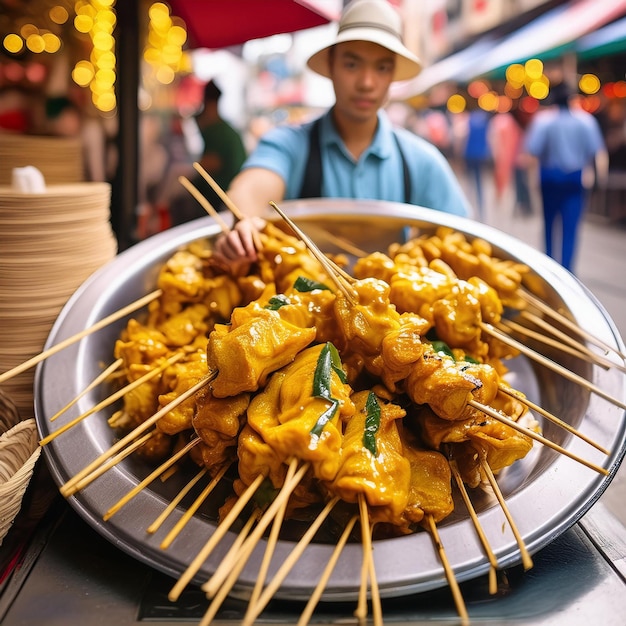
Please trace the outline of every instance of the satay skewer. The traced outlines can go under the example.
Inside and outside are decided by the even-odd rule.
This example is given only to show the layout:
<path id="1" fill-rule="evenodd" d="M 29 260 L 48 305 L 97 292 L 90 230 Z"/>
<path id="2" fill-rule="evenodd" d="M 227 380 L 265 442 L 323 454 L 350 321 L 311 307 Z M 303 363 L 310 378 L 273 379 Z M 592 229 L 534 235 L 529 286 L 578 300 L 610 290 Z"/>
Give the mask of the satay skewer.
<path id="1" fill-rule="evenodd" d="M 157 433 L 156 429 L 154 429 L 134 441 L 114 456 L 107 460 L 107 462 L 98 467 L 96 470 L 76 483 L 75 488 L 77 492 L 83 489 L 120 462 L 146 443 Z"/>
<path id="2" fill-rule="evenodd" d="M 242 626 L 252 626 L 257 618 L 272 598 L 306 548 L 310 543 L 321 526 L 339 500 L 339 496 L 335 496 L 328 502 L 314 520 L 277 571 L 270 582 L 254 605 L 251 604 L 247 613 L 242 622 Z"/>
<path id="3" fill-rule="evenodd" d="M 520 550 L 523 566 L 525 570 L 533 568 L 533 562 L 522 538 L 509 510 L 492 470 L 485 458 L 481 456 L 480 462 L 481 468 L 487 477 L 492 489 L 509 524 Z"/>
<path id="4" fill-rule="evenodd" d="M 78 402 L 83 397 L 89 392 L 100 384 L 108 379 L 123 363 L 123 359 L 119 358 L 104 370 L 94 379 L 74 398 L 52 416 L 50 418 L 50 422 L 54 421 Z M 43 445 L 41 441 L 39 445 Z"/>
<path id="5" fill-rule="evenodd" d="M 626 367 L 595 353 L 581 344 L 576 342 L 566 343 L 562 340 L 560 341 L 547 336 L 511 320 L 506 319 L 502 319 L 499 324 L 498 329 L 504 332 L 513 331 L 556 349 L 561 352 L 568 354 L 587 362 L 592 362 L 606 370 L 614 368 L 626 373 Z"/>
<path id="6" fill-rule="evenodd" d="M 481 543 L 488 559 L 490 566 L 488 578 L 489 584 L 489 593 L 494 596 L 497 591 L 497 580 L 496 573 L 498 565 L 497 560 L 479 520 L 460 473 L 456 460 L 449 455 L 448 460 L 451 471 L 462 497 Z"/>
<path id="7" fill-rule="evenodd" d="M 585 346 L 567 334 L 556 328 L 542 318 L 528 310 L 521 310 L 519 313 L 520 317 L 542 328 L 557 338 L 573 346 L 582 346 L 595 358 L 599 359 L 609 367 L 614 367 L 626 373 L 626 367 L 623 362 L 619 364 L 611 360 L 602 357 Z M 596 347 L 602 348 L 595 343 Z M 603 350 L 607 354 L 607 350 Z"/>
<path id="8" fill-rule="evenodd" d="M 369 561 L 371 557 L 372 548 L 371 543 L 371 536 L 369 526 L 369 516 L 365 499 L 362 493 L 359 493 L 358 503 L 359 507 L 361 531 L 361 542 L 363 555 L 362 560 L 359 592 L 357 606 L 354 612 L 354 616 L 358 619 L 360 624 L 364 624 L 367 618 L 368 613 L 367 600 L 367 595 L 369 571 Z"/>
<path id="9" fill-rule="evenodd" d="M 288 500 L 284 500 L 283 505 L 279 508 L 273 521 L 261 564 L 258 572 L 257 577 L 249 602 L 247 611 L 244 617 L 244 623 L 250 616 L 261 595 L 275 548 L 277 544 L 288 504 Z M 294 462 L 290 467 L 285 480 L 291 480 L 293 473 L 295 473 L 296 464 Z"/>
<path id="10" fill-rule="evenodd" d="M 228 234 L 231 230 L 229 226 L 228 226 L 219 213 L 200 191 L 195 187 L 187 177 L 179 175 L 178 180 L 197 201 L 202 207 L 219 225 L 223 233 Z"/>
<path id="11" fill-rule="evenodd" d="M 235 567 L 239 553 L 244 542 L 248 537 L 253 527 L 263 515 L 266 509 L 255 507 L 243 527 L 237 534 L 235 539 L 225 555 L 221 559 L 213 575 L 220 579 L 224 580 L 228 577 L 228 573 Z"/>
<path id="12" fill-rule="evenodd" d="M 344 295 L 350 303 L 354 303 L 354 296 L 347 281 L 342 282 L 339 276 L 335 271 L 329 260 L 306 235 L 278 206 L 274 201 L 269 203 L 282 218 L 292 229 L 326 271 L 329 276 Z"/>
<path id="13" fill-rule="evenodd" d="M 559 341 L 516 322 L 503 318 L 497 323 L 496 328 L 502 332 L 509 334 L 516 333 L 528 338 L 533 339 L 547 346 L 574 357 L 588 362 L 592 361 L 605 369 L 609 369 L 605 360 L 588 350 L 582 350 L 565 343 Z"/>
<path id="14" fill-rule="evenodd" d="M 231 571 L 224 576 L 219 576 L 217 570 L 202 587 L 208 597 L 216 597 L 227 587 L 226 595 L 235 583 L 239 574 L 243 569 L 253 551 L 264 533 L 275 517 L 277 513 L 302 479 L 309 468 L 309 463 L 305 463 L 294 473 L 290 473 L 290 479 L 285 479 L 279 492 L 267 508 L 254 530 L 244 543 L 236 556 L 236 562 Z M 290 465 L 297 465 L 298 460 L 293 457 L 290 461 Z"/>
<path id="15" fill-rule="evenodd" d="M 480 327 L 486 333 L 515 348 L 527 356 L 558 373 L 570 380 L 621 408 L 626 410 L 626 404 L 618 399 L 605 392 L 601 389 L 584 378 L 574 373 L 521 343 L 508 336 L 507 334 L 500 331 L 490 324 L 481 322 Z"/>
<path id="16" fill-rule="evenodd" d="M 208 472 L 208 468 L 204 467 L 191 478 L 187 483 L 171 501 L 164 510 L 146 530 L 147 534 L 155 534 L 167 518 L 175 509 L 182 500 L 191 490 Z"/>
<path id="17" fill-rule="evenodd" d="M 359 519 L 356 514 L 350 518 L 336 544 L 332 554 L 327 563 L 316 586 L 307 603 L 302 613 L 296 626 L 306 626 L 308 623 L 317 605 L 340 556 L 356 523 Z"/>
<path id="18" fill-rule="evenodd" d="M 183 402 L 209 383 L 217 376 L 218 372 L 212 372 L 204 378 L 163 407 L 151 417 L 143 422 L 104 452 L 60 487 L 60 491 L 64 497 L 68 497 L 77 492 L 76 486 L 81 480 L 96 470 L 101 465 L 130 443 L 137 437 L 151 427 L 174 408 Z"/>
<path id="19" fill-rule="evenodd" d="M 168 594 L 168 599 L 173 602 L 177 601 L 183 590 L 196 574 L 215 548 L 223 538 L 246 505 L 254 495 L 264 479 L 264 475 L 260 474 L 252 482 L 245 491 L 237 500 L 232 508 L 221 522 L 217 526 L 214 532 L 183 573 Z"/>
<path id="20" fill-rule="evenodd" d="M 213 190 L 220 198 L 228 209 L 233 215 L 236 220 L 242 220 L 246 217 L 238 208 L 227 194 L 214 179 L 198 162 L 194 162 L 193 166 L 209 184 Z M 255 246 L 258 251 L 262 250 L 262 243 L 257 231 L 253 229 L 252 235 Z"/>
<path id="21" fill-rule="evenodd" d="M 195 170 L 202 176 L 224 203 L 225 205 L 237 220 L 242 220 L 246 217 L 233 202 L 224 190 L 219 185 L 200 163 L 194 161 L 193 166 Z"/>
<path id="22" fill-rule="evenodd" d="M 257 544 L 278 510 L 282 505 L 283 500 L 289 497 L 309 468 L 309 463 L 305 463 L 298 470 L 289 484 L 285 482 L 279 493 L 270 505 L 254 529 L 243 543 L 238 553 L 236 564 L 225 580 L 216 580 L 215 575 L 202 587 L 209 597 L 214 597 L 201 621 L 199 626 L 206 626 L 211 623 L 217 612 L 233 587 Z"/>
<path id="23" fill-rule="evenodd" d="M 33 367 L 47 358 L 55 354 L 95 332 L 120 319 L 126 315 L 141 308 L 162 295 L 162 290 L 158 289 L 120 309 L 95 323 L 91 326 L 73 335 L 17 366 L 0 374 L 0 383 L 4 382 L 17 375 Z"/>
<path id="24" fill-rule="evenodd" d="M 205 487 L 194 501 L 186 510 L 182 516 L 168 533 L 159 546 L 163 549 L 167 549 L 189 521 L 201 505 L 216 487 L 223 477 L 230 464 L 225 464 Z"/>
<path id="25" fill-rule="evenodd" d="M 169 458 L 129 491 L 112 506 L 107 510 L 103 516 L 103 520 L 107 521 L 122 508 L 148 485 L 161 475 L 165 471 L 182 458 L 196 445 L 202 441 L 197 436 Z"/>
<path id="26" fill-rule="evenodd" d="M 622 360 L 626 361 L 626 355 L 622 352 L 590 333 L 568 318 L 548 305 L 525 289 L 521 288 L 516 292 L 520 297 L 543 313 L 549 316 L 587 340 L 609 353 L 613 353 L 620 357 Z"/>
<path id="27" fill-rule="evenodd" d="M 544 445 L 570 458 L 603 475 L 608 475 L 608 470 L 582 458 L 530 429 L 523 426 L 508 417 L 488 406 L 472 400 L 470 400 L 467 404 L 493 418 Z"/>
<path id="28" fill-rule="evenodd" d="M 504 393 L 511 396 L 546 418 L 592 446 L 604 454 L 608 456 L 611 452 L 590 438 L 556 416 L 530 400 L 524 396 L 518 391 L 504 384 L 500 383 L 499 390 Z"/>
<path id="29" fill-rule="evenodd" d="M 459 617 L 463 626 L 469 626 L 469 617 L 466 606 L 457 581 L 440 538 L 433 516 L 429 512 L 426 516 L 427 529 L 429 530 L 447 579 Z"/>
<path id="30" fill-rule="evenodd" d="M 95 413 L 109 406 L 128 393 L 157 376 L 170 366 L 183 357 L 183 353 L 179 352 L 170 357 L 157 367 L 115 392 L 80 415 L 45 437 L 40 441 L 40 445 L 45 445 L 83 420 Z"/>

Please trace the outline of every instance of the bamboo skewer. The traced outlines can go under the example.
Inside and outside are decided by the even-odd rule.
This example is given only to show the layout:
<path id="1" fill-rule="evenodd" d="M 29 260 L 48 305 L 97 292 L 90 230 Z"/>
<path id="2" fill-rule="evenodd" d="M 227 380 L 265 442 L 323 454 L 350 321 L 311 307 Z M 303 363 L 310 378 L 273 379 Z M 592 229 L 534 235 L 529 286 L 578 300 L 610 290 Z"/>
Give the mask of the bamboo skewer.
<path id="1" fill-rule="evenodd" d="M 326 565 L 319 580 L 304 609 L 296 626 L 305 626 L 307 625 L 324 590 L 349 537 L 359 517 L 355 515 L 349 520 L 340 537 L 331 556 Z"/>
<path id="2" fill-rule="evenodd" d="M 162 465 L 158 467 L 137 485 L 121 498 L 111 507 L 107 511 L 102 518 L 107 521 L 149 484 L 157 478 L 166 470 L 179 460 L 186 454 L 196 445 L 200 442 L 200 438 L 196 437 L 180 450 L 174 454 L 166 461 Z"/>
<path id="3" fill-rule="evenodd" d="M 518 314 L 523 318 L 550 333 L 557 338 L 570 345 L 576 348 L 577 347 L 589 354 L 591 358 L 602 364 L 605 364 L 607 368 L 615 368 L 626 373 L 626 367 L 623 363 L 619 364 L 594 352 L 583 344 L 577 341 L 570 336 L 551 325 L 542 318 L 527 310 L 523 310 Z"/>
<path id="4" fill-rule="evenodd" d="M 241 220 L 246 219 L 244 215 L 232 201 L 226 193 L 213 178 L 198 162 L 194 162 L 193 166 L 209 184 L 213 190 L 220 198 L 228 209 L 233 215 L 236 220 Z M 262 244 L 258 231 L 253 231 L 252 235 L 255 246 L 258 251 L 262 250 Z"/>
<path id="5" fill-rule="evenodd" d="M 242 622 L 242 626 L 251 626 L 272 598 L 282 583 L 313 538 L 340 498 L 335 496 L 328 502 L 312 523 L 292 550 L 261 595 L 257 602 L 253 605 Z"/>
<path id="6" fill-rule="evenodd" d="M 177 523 L 168 533 L 159 546 L 163 549 L 167 549 L 189 521 L 201 505 L 215 488 L 226 472 L 229 466 L 225 464 L 194 501 L 187 509 Z"/>
<path id="7" fill-rule="evenodd" d="M 45 445 L 89 416 L 112 404 L 125 395 L 160 374 L 171 365 L 182 358 L 183 353 L 179 352 L 170 357 L 162 364 L 110 395 L 109 397 L 95 405 L 87 411 L 78 416 L 52 433 L 43 438 L 40 442 L 40 445 Z"/>
<path id="8" fill-rule="evenodd" d="M 225 205 L 237 220 L 243 220 L 245 217 L 235 204 L 232 201 L 226 193 L 217 183 L 209 173 L 198 162 L 194 162 L 193 166 L 196 170 L 202 176 L 224 203 Z"/>
<path id="9" fill-rule="evenodd" d="M 273 201 L 269 203 L 275 210 L 305 244 L 309 250 L 326 271 L 329 276 L 335 283 L 337 287 L 344 295 L 349 302 L 354 304 L 354 296 L 351 292 L 349 285 L 347 286 L 345 282 L 342 282 L 327 258 L 301 230 Z"/>
<path id="10" fill-rule="evenodd" d="M 90 391 L 106 380 L 114 372 L 123 364 L 123 359 L 120 358 L 115 361 L 92 381 L 77 396 L 51 417 L 49 421 L 52 422 L 68 410 Z M 44 445 L 41 441 L 39 445 Z"/>
<path id="11" fill-rule="evenodd" d="M 208 626 L 231 590 L 261 537 L 281 506 L 283 499 L 288 499 L 295 488 L 309 468 L 309 464 L 305 463 L 296 473 L 290 483 L 284 483 L 278 495 L 270 505 L 255 528 L 242 544 L 237 556 L 237 563 L 225 580 L 216 580 L 215 574 L 202 588 L 209 597 L 214 597 L 199 626 Z"/>
<path id="12" fill-rule="evenodd" d="M 489 585 L 489 593 L 494 596 L 497 591 L 497 579 L 496 574 L 498 563 L 480 522 L 477 515 L 462 478 L 455 459 L 449 457 L 449 463 L 452 474 L 458 487 L 476 531 L 489 562 L 490 566 L 488 577 Z"/>
<path id="13" fill-rule="evenodd" d="M 165 509 L 146 530 L 147 534 L 152 534 L 156 533 L 163 523 L 192 488 L 205 476 L 208 470 L 205 466 L 190 480 L 187 483 L 171 501 Z"/>
<path id="14" fill-rule="evenodd" d="M 66 339 L 33 357 L 25 362 L 1 374 L 0 375 L 0 383 L 4 382 L 36 365 L 47 358 L 59 352 L 69 346 L 79 341 L 83 338 L 120 319 L 126 315 L 141 308 L 150 302 L 162 295 L 162 290 L 158 289 L 152 292 L 93 324 L 93 325 Z"/>
<path id="15" fill-rule="evenodd" d="M 370 590 L 372 609 L 372 617 L 374 626 L 383 626 L 383 621 L 381 600 L 380 596 L 373 555 L 372 538 L 370 534 L 370 544 L 371 550 L 370 557 L 368 561 L 368 569 L 370 584 Z"/>
<path id="16" fill-rule="evenodd" d="M 496 327 L 502 332 L 516 332 L 524 336 L 535 340 L 559 351 L 570 355 L 582 360 L 588 361 L 591 360 L 597 364 L 608 370 L 605 360 L 589 351 L 582 350 L 578 347 L 574 347 L 551 338 L 539 332 L 533 330 L 511 320 L 506 319 L 502 319 Z"/>
<path id="17" fill-rule="evenodd" d="M 371 536 L 369 526 L 369 516 L 365 499 L 362 493 L 359 493 L 358 501 L 361 527 L 361 541 L 363 553 L 361 568 L 361 579 L 357 607 L 354 613 L 355 617 L 359 620 L 359 623 L 364 623 L 367 618 L 368 611 L 367 602 L 367 585 L 369 573 L 369 561 L 371 557 Z"/>
<path id="18" fill-rule="evenodd" d="M 189 191 L 202 207 L 219 225 L 223 233 L 227 234 L 231 230 L 219 213 L 206 198 L 191 182 L 186 176 L 179 176 L 178 181 Z"/>
<path id="19" fill-rule="evenodd" d="M 236 564 L 239 553 L 244 542 L 248 537 L 254 525 L 259 521 L 265 510 L 255 507 L 241 530 L 237 532 L 236 537 L 225 556 L 221 558 L 220 562 L 213 575 L 222 580 L 226 579 L 229 573 Z"/>
<path id="20" fill-rule="evenodd" d="M 522 395 L 517 391 L 506 385 L 500 384 L 498 389 L 502 392 L 513 397 L 533 410 L 544 416 L 550 421 L 558 425 L 577 437 L 594 447 L 607 456 L 611 453 L 605 448 L 570 425 Z"/>
<path id="21" fill-rule="evenodd" d="M 603 475 L 608 475 L 608 470 L 597 465 L 580 457 L 530 429 L 523 426 L 506 416 L 496 411 L 490 407 L 477 402 L 473 400 L 469 400 L 468 405 L 473 407 L 493 418 L 542 444 L 574 460 Z"/>
<path id="22" fill-rule="evenodd" d="M 442 543 L 432 514 L 426 514 L 426 520 L 430 533 L 444 570 L 453 598 L 458 614 L 461 619 L 462 626 L 469 626 L 469 617 L 466 606 L 458 585 L 456 578 L 448 560 L 444 547 Z"/>
<path id="23" fill-rule="evenodd" d="M 566 378 L 578 384 L 584 388 L 595 393 L 601 397 L 621 408 L 626 410 L 626 404 L 608 394 L 601 389 L 584 378 L 574 373 L 521 343 L 515 340 L 498 330 L 490 324 L 482 323 L 479 325 L 484 332 L 517 349 L 521 352 L 545 366 L 560 374 Z"/>
<path id="24" fill-rule="evenodd" d="M 277 543 L 284 518 L 288 501 L 285 500 L 274 518 L 261 564 L 248 606 L 248 610 L 244 616 L 244 623 L 252 614 L 254 607 L 257 603 L 261 594 L 267 575 L 272 557 Z M 290 482 L 296 468 L 296 462 L 290 464 L 285 480 Z"/>
<path id="25" fill-rule="evenodd" d="M 176 398 L 169 403 L 147 420 L 142 423 L 120 440 L 111 446 L 108 450 L 104 452 L 91 463 L 59 488 L 64 497 L 68 497 L 77 491 L 75 485 L 95 470 L 107 460 L 131 442 L 139 435 L 152 426 L 160 419 L 177 406 L 193 395 L 217 376 L 217 372 L 213 372 Z"/>
<path id="26" fill-rule="evenodd" d="M 551 317 L 590 342 L 603 349 L 608 353 L 611 352 L 619 356 L 621 359 L 626 361 L 626 355 L 620 351 L 583 329 L 578 325 L 557 311 L 553 309 L 541 300 L 526 290 L 520 288 L 517 293 L 520 297 L 543 313 Z"/>
<path id="27" fill-rule="evenodd" d="M 309 468 L 309 464 L 305 463 L 294 473 L 289 481 L 285 480 L 280 491 L 265 511 L 254 530 L 246 540 L 237 554 L 237 561 L 234 567 L 226 577 L 218 576 L 216 572 L 202 587 L 208 597 L 217 596 L 219 590 L 220 594 L 226 587 L 227 591 L 222 595 L 224 599 L 235 583 L 239 574 L 243 569 L 253 551 L 264 533 L 275 517 L 277 512 L 299 483 Z M 297 465 L 297 459 L 291 459 L 290 465 Z"/>
<path id="28" fill-rule="evenodd" d="M 212 535 L 181 576 L 168 595 L 168 599 L 173 602 L 177 601 L 182 591 L 192 579 L 232 525 L 243 509 L 253 496 L 264 479 L 263 475 L 259 474 L 242 495 L 237 500 L 232 508 L 221 523 L 216 528 Z"/>
<path id="29" fill-rule="evenodd" d="M 511 515 L 491 468 L 484 458 L 481 458 L 481 467 L 487 477 L 497 499 L 505 515 L 519 547 L 524 569 L 527 570 L 533 568 L 533 563 L 522 538 Z"/>
<path id="30" fill-rule="evenodd" d="M 144 435 L 133 442 L 116 455 L 112 457 L 105 463 L 99 467 L 92 473 L 78 481 L 75 486 L 75 491 L 77 492 L 85 488 L 95 480 L 131 454 L 147 442 L 156 434 L 156 430 L 153 430 Z"/>

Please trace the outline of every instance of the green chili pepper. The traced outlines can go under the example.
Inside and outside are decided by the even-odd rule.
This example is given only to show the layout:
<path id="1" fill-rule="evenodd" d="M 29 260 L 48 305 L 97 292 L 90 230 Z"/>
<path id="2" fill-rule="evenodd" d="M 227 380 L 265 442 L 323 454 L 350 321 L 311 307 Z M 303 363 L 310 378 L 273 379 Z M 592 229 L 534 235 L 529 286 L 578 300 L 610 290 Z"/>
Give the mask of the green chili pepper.
<path id="1" fill-rule="evenodd" d="M 278 310 L 283 306 L 291 304 L 288 298 L 284 294 L 281 294 L 271 297 L 268 303 L 264 308 L 271 310 Z"/>
<path id="2" fill-rule="evenodd" d="M 297 278 L 294 284 L 294 290 L 301 292 L 310 292 L 316 290 L 326 290 L 330 291 L 330 288 L 322 283 L 321 283 L 302 276 Z"/>
<path id="3" fill-rule="evenodd" d="M 377 456 L 377 450 L 376 435 L 380 427 L 381 409 L 375 394 L 371 392 L 369 392 L 365 407 L 366 409 L 366 415 L 363 439 L 363 445 L 373 456 Z"/>

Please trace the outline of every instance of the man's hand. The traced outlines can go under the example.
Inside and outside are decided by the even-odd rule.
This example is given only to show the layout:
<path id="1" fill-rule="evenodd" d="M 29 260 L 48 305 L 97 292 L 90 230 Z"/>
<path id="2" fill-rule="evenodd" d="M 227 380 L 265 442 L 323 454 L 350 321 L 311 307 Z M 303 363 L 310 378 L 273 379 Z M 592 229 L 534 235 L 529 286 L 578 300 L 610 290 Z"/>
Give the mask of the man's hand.
<path id="1" fill-rule="evenodd" d="M 241 266 L 248 266 L 258 260 L 257 250 L 255 244 L 255 237 L 257 240 L 259 231 L 263 229 L 265 222 L 263 219 L 256 217 L 249 217 L 241 220 L 237 222 L 229 233 L 221 235 L 217 240 L 215 244 L 215 255 L 221 260 L 232 267 L 234 263 L 238 268 Z"/>

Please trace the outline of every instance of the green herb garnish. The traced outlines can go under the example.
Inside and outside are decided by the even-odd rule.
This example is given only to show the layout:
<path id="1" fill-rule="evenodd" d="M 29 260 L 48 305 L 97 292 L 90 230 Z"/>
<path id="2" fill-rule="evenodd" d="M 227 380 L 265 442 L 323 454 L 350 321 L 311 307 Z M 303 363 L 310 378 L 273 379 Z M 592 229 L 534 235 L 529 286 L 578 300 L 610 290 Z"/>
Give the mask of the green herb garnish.
<path id="1" fill-rule="evenodd" d="M 375 394 L 373 392 L 369 392 L 365 407 L 366 411 L 366 415 L 363 439 L 363 445 L 373 456 L 377 456 L 377 450 L 376 435 L 380 427 L 381 409 Z"/>

